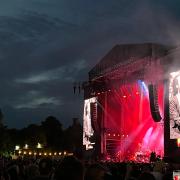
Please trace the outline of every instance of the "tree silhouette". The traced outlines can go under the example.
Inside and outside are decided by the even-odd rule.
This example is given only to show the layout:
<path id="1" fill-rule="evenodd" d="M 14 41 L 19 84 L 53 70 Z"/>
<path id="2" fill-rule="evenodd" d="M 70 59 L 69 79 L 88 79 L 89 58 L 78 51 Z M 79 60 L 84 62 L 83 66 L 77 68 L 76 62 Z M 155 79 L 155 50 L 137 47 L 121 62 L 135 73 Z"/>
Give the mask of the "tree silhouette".
<path id="1" fill-rule="evenodd" d="M 52 149 L 61 149 L 62 145 L 62 135 L 63 131 L 62 129 L 62 125 L 58 119 L 57 121 L 57 118 L 53 116 L 48 116 L 45 121 L 42 121 L 41 124 L 43 130 L 44 130 L 46 137 L 47 144 L 46 145 Z"/>
<path id="2" fill-rule="evenodd" d="M 77 118 L 74 118 L 73 121 L 72 125 L 67 128 L 68 129 L 63 130 L 62 125 L 58 119 L 56 117 L 52 116 L 48 116 L 44 121 L 42 121 L 40 125 L 32 124 L 31 124 L 26 127 L 22 129 L 9 129 L 5 126 L 1 125 L 0 128 L 0 153 L 10 151 L 14 151 L 15 145 L 20 145 L 20 147 L 22 147 L 26 144 L 28 144 L 30 148 L 35 148 L 37 144 L 38 143 L 43 144 L 43 147 L 48 150 L 52 150 L 56 151 L 61 150 L 67 150 L 72 152 L 77 153 L 81 152 L 82 148 L 82 135 L 83 129 Z M 4 119 L 3 118 L 3 115 L 1 111 L 0 112 L 0 120 Z"/>
<path id="3" fill-rule="evenodd" d="M 67 128 L 64 132 L 64 148 L 68 150 L 73 151 L 75 153 L 80 153 L 82 150 L 82 145 L 83 129 L 77 118 L 73 118 L 73 124 Z"/>
<path id="4" fill-rule="evenodd" d="M 0 126 L 3 126 L 3 120 L 4 116 L 1 109 L 0 110 Z"/>
<path id="5" fill-rule="evenodd" d="M 24 128 L 21 132 L 21 133 L 24 138 L 24 143 L 22 144 L 27 144 L 32 147 L 34 148 L 36 147 L 38 143 L 40 143 L 44 145 L 46 145 L 46 136 L 41 126 L 39 126 L 35 124 L 31 124 L 26 128 Z"/>

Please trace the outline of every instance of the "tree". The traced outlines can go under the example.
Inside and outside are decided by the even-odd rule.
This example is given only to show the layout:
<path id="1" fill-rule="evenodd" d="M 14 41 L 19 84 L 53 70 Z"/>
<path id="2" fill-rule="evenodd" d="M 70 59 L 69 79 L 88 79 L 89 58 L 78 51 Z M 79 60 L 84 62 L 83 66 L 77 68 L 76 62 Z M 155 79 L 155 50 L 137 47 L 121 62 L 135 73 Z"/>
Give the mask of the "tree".
<path id="1" fill-rule="evenodd" d="M 1 127 L 0 125 L 0 153 L 3 154 L 5 152 L 12 151 L 13 149 L 14 148 L 12 142 L 11 144 L 11 139 L 7 129 L 7 127 L 2 125 Z"/>
<path id="2" fill-rule="evenodd" d="M 52 149 L 59 150 L 57 149 L 62 149 L 62 133 L 63 135 L 62 125 L 58 119 L 57 121 L 57 118 L 53 116 L 48 116 L 45 121 L 42 121 L 41 124 L 42 128 L 45 133 L 47 142 L 47 147 Z"/>
<path id="3" fill-rule="evenodd" d="M 0 110 L 0 150 L 1 154 L 5 152 L 6 150 L 6 152 L 12 150 L 12 146 L 9 134 L 8 135 L 8 130 L 6 126 L 3 125 L 3 120 L 4 116 L 1 109 Z"/>
<path id="4" fill-rule="evenodd" d="M 42 128 L 40 128 L 42 127 L 35 124 L 30 124 L 28 127 L 21 130 L 21 136 L 24 137 L 23 144 L 28 144 L 30 146 L 35 148 L 36 147 L 38 143 L 40 143 L 44 145 L 46 145 L 46 136 Z"/>
<path id="5" fill-rule="evenodd" d="M 83 129 L 77 118 L 73 118 L 73 124 L 66 129 L 64 133 L 64 148 L 73 152 L 75 153 L 79 152 L 78 153 L 82 151 L 82 141 L 83 133 Z"/>
<path id="6" fill-rule="evenodd" d="M 0 126 L 3 126 L 3 120 L 4 116 L 1 109 L 0 110 Z"/>

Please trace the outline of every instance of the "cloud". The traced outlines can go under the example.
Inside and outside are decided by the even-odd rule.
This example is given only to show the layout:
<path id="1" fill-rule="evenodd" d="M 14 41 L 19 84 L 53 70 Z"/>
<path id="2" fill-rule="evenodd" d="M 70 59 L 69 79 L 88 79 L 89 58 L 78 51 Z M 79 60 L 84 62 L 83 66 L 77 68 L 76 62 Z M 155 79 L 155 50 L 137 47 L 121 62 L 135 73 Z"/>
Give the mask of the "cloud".
<path id="1" fill-rule="evenodd" d="M 15 107 L 16 109 L 29 108 L 29 109 L 38 108 L 41 106 L 48 105 L 48 106 L 57 105 L 55 106 L 61 105 L 61 102 L 54 97 L 41 97 L 36 99 L 35 99 L 29 102 L 26 102 L 21 104 L 17 104 Z"/>
<path id="2" fill-rule="evenodd" d="M 86 68 L 87 64 L 84 60 L 80 60 L 72 64 L 64 66 L 55 69 L 49 70 L 44 71 L 46 72 L 42 72 L 38 74 L 34 74 L 28 77 L 24 78 L 15 79 L 15 82 L 20 83 L 38 83 L 43 82 L 56 80 L 63 81 L 67 81 L 71 82 L 75 81 L 74 77 L 75 78 L 79 72 L 85 68 Z"/>
<path id="3" fill-rule="evenodd" d="M 17 109 L 21 109 L 26 108 L 28 109 L 41 108 L 50 106 L 52 109 L 52 106 L 58 106 L 62 105 L 62 102 L 60 97 L 51 97 L 47 95 L 46 95 L 41 91 L 34 90 L 30 90 L 28 93 L 23 95 L 19 97 L 15 103 L 13 105 L 14 108 Z"/>

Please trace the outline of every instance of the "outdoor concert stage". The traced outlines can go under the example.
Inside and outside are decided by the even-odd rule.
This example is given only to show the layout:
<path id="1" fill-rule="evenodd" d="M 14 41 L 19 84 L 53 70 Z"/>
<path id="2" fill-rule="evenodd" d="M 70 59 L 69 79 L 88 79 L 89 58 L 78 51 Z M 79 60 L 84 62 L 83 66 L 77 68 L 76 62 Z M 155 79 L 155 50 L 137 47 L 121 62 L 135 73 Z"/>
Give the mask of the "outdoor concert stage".
<path id="1" fill-rule="evenodd" d="M 97 156 L 107 160 L 110 159 L 115 159 L 121 161 L 131 160 L 145 162 L 149 161 L 150 152 L 156 152 L 157 155 L 170 157 L 172 153 L 179 151 L 177 147 L 175 138 L 170 138 L 169 119 L 169 91 L 169 75 L 172 70 L 169 65 L 176 62 L 176 59 L 172 60 L 172 55 L 177 54 L 177 50 L 173 50 L 169 47 L 157 44 L 148 43 L 144 44 L 139 44 L 117 45 L 89 72 L 89 81 L 84 84 L 84 119 L 83 126 L 84 130 L 83 137 L 83 143 L 87 152 L 90 151 L 92 156 Z M 170 144 L 172 147 L 168 148 Z"/>

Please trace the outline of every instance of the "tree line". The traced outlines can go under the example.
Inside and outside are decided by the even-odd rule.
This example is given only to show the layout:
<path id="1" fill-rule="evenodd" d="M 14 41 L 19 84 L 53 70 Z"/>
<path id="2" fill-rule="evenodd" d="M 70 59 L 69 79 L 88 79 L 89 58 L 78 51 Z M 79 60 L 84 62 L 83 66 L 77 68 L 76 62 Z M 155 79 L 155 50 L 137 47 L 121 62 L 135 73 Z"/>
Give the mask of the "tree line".
<path id="1" fill-rule="evenodd" d="M 8 153 L 14 151 L 15 146 L 17 145 L 21 147 L 22 147 L 26 144 L 28 144 L 29 148 L 34 149 L 36 148 L 38 143 L 42 144 L 43 148 L 48 150 L 55 151 L 60 150 L 58 151 L 63 151 L 80 152 L 82 149 L 82 137 L 83 129 L 77 118 L 73 118 L 73 123 L 68 128 L 64 129 L 61 123 L 57 118 L 53 116 L 49 116 L 38 125 L 36 124 L 31 124 L 24 128 L 20 129 L 14 129 L 16 128 L 11 129 L 3 125 L 2 121 L 3 117 L 3 115 L 1 111 L 0 112 L 0 152 L 1 154 Z"/>

